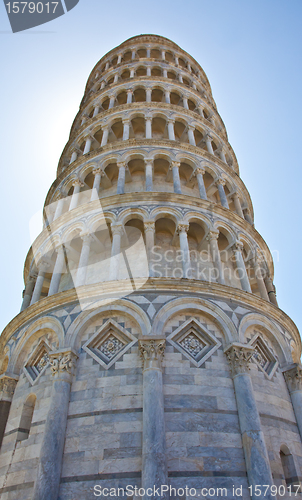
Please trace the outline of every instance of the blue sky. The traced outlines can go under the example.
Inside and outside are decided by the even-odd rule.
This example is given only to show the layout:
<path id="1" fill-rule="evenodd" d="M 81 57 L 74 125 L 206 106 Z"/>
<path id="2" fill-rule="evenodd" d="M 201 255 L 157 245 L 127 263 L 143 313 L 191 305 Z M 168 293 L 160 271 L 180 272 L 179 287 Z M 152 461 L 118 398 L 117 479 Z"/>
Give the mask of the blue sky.
<path id="1" fill-rule="evenodd" d="M 23 286 L 23 264 L 30 245 L 29 222 L 32 216 L 42 208 L 48 189 L 55 178 L 57 164 L 79 106 L 90 71 L 104 54 L 128 38 L 143 33 L 155 33 L 171 39 L 192 55 L 201 65 L 208 76 L 217 106 L 228 131 L 229 139 L 239 162 L 240 174 L 251 195 L 255 212 L 255 226 L 269 246 L 275 257 L 275 282 L 280 307 L 302 328 L 301 288 L 302 275 L 300 261 L 301 237 L 301 109 L 302 105 L 301 90 L 302 2 L 298 0 L 202 0 L 175 1 L 170 0 L 145 2 L 135 0 L 108 2 L 97 0 L 80 0 L 79 4 L 69 13 L 50 23 L 22 33 L 12 34 L 3 3 L 0 3 L 1 105 L 0 135 L 1 139 L 1 226 L 4 236 L 1 240 L 1 304 L 0 331 L 19 311 Z"/>

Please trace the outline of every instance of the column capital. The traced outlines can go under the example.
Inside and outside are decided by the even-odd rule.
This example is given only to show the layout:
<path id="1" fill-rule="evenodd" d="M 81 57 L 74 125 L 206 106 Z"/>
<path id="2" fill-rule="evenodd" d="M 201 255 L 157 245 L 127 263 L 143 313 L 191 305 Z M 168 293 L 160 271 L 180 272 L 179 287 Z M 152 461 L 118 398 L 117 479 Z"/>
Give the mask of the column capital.
<path id="1" fill-rule="evenodd" d="M 285 379 L 290 393 L 297 391 L 302 391 L 302 368 L 301 364 L 295 363 L 295 364 L 290 366 L 289 368 L 285 369 L 282 370 Z"/>
<path id="2" fill-rule="evenodd" d="M 209 241 L 212 240 L 218 240 L 219 236 L 219 230 L 210 230 L 208 233 L 207 238 Z"/>
<path id="3" fill-rule="evenodd" d="M 139 348 L 141 355 L 143 359 L 143 370 L 152 369 L 157 369 L 161 370 L 161 364 L 164 354 L 166 339 L 161 337 L 151 336 L 144 336 L 139 339 Z"/>
<path id="4" fill-rule="evenodd" d="M 126 168 L 127 164 L 126 162 L 118 162 L 117 165 L 118 168 Z"/>
<path id="5" fill-rule="evenodd" d="M 131 89 L 127 89 L 127 94 L 133 94 L 133 90 Z"/>
<path id="6" fill-rule="evenodd" d="M 239 195 L 237 191 L 235 191 L 231 196 L 232 199 L 236 199 L 235 198 L 239 199 Z"/>
<path id="7" fill-rule="evenodd" d="M 154 232 L 155 230 L 155 221 L 151 220 L 147 220 L 145 221 L 144 222 L 144 228 L 145 232 L 150 231 Z"/>
<path id="8" fill-rule="evenodd" d="M 84 186 L 83 182 L 79 179 L 74 179 L 72 183 L 72 186 L 75 187 L 75 186 L 84 187 Z"/>
<path id="9" fill-rule="evenodd" d="M 123 125 L 129 125 L 131 121 L 130 118 L 126 117 L 127 118 L 123 118 L 122 121 Z"/>
<path id="10" fill-rule="evenodd" d="M 191 124 L 188 124 L 188 129 L 194 131 L 195 130 L 195 126 Z"/>
<path id="11" fill-rule="evenodd" d="M 118 234 L 121 235 L 123 233 L 124 229 L 124 227 L 122 223 L 111 223 L 111 229 L 112 235 Z"/>
<path id="12" fill-rule="evenodd" d="M 149 158 L 144 160 L 145 165 L 149 164 L 153 165 L 153 160 L 154 162 L 153 158 Z"/>
<path id="13" fill-rule="evenodd" d="M 4 374 L 0 376 L 0 401 L 7 401 L 11 402 L 13 397 L 16 385 L 18 381 L 18 377 L 12 376 L 14 377 L 7 375 Z"/>
<path id="14" fill-rule="evenodd" d="M 83 244 L 86 244 L 90 243 L 93 239 L 93 237 L 91 233 L 81 233 L 80 236 L 83 241 Z"/>
<path id="15" fill-rule="evenodd" d="M 226 180 L 224 178 L 220 177 L 216 182 L 216 184 L 221 184 L 219 185 L 225 186 L 226 182 Z"/>
<path id="16" fill-rule="evenodd" d="M 206 133 L 204 137 L 205 141 L 206 140 L 212 141 L 213 139 L 213 137 L 208 133 Z"/>
<path id="17" fill-rule="evenodd" d="M 228 360 L 230 364 L 232 375 L 234 377 L 239 374 L 248 373 L 249 369 L 249 364 L 254 352 L 254 347 L 249 346 L 245 344 L 233 343 L 227 347 L 224 351 Z"/>
<path id="18" fill-rule="evenodd" d="M 100 175 L 105 175 L 103 171 L 102 172 L 101 167 L 94 167 L 92 171 L 93 175 L 102 174 Z"/>
<path id="19" fill-rule="evenodd" d="M 64 380 L 71 383 L 71 380 L 74 373 L 78 356 L 72 349 L 66 348 L 59 351 L 49 353 L 50 365 L 51 373 L 54 378 Z"/>
<path id="20" fill-rule="evenodd" d="M 234 245 L 234 251 L 238 251 L 242 252 L 243 248 L 243 243 L 239 240 L 237 240 Z"/>
<path id="21" fill-rule="evenodd" d="M 204 175 L 206 171 L 205 172 L 205 168 L 200 166 L 200 167 L 195 168 L 194 173 L 196 175 L 200 174 L 203 175 Z"/>
<path id="22" fill-rule="evenodd" d="M 170 169 L 177 168 L 179 168 L 181 164 L 181 163 L 176 161 L 172 161 L 171 164 Z"/>
<path id="23" fill-rule="evenodd" d="M 167 121 L 168 123 L 175 124 L 175 119 L 171 118 L 168 118 Z"/>
<path id="24" fill-rule="evenodd" d="M 177 232 L 179 233 L 183 233 L 183 232 L 187 233 L 189 229 L 189 223 L 185 222 L 179 222 L 177 226 Z"/>
<path id="25" fill-rule="evenodd" d="M 37 267 L 39 271 L 40 272 L 46 272 L 50 267 L 50 262 L 45 259 L 41 258 L 41 260 L 37 263 Z"/>

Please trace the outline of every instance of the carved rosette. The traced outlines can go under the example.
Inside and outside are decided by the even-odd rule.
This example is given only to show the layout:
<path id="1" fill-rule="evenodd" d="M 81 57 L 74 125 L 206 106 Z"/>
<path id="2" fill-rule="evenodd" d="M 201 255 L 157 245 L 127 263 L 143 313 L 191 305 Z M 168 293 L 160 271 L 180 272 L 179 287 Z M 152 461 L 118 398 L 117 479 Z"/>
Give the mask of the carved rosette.
<path id="1" fill-rule="evenodd" d="M 0 376 L 0 401 L 12 401 L 16 385 L 18 380 L 14 378 L 5 375 L 1 375 L 3 376 Z"/>
<path id="2" fill-rule="evenodd" d="M 71 382 L 72 377 L 74 373 L 78 356 L 73 350 L 67 350 L 62 352 L 51 353 L 49 354 L 50 362 L 50 367 L 53 378 L 54 376 L 57 380 L 59 378 L 63 378 L 63 379 Z"/>
<path id="3" fill-rule="evenodd" d="M 164 338 L 156 338 L 154 337 L 146 338 L 147 337 L 139 339 L 139 348 L 141 355 L 143 359 L 143 370 L 150 369 L 161 369 L 161 365 L 164 354 L 165 347 L 166 341 Z"/>
<path id="4" fill-rule="evenodd" d="M 254 352 L 254 348 L 246 345 L 237 344 L 233 344 L 225 350 L 226 356 L 230 364 L 232 375 L 234 377 L 239 374 L 248 373 L 250 361 L 252 357 Z"/>
<path id="5" fill-rule="evenodd" d="M 291 393 L 295 391 L 302 391 L 302 367 L 300 364 L 296 364 L 295 366 L 288 370 L 284 372 L 283 371 L 284 375 L 290 394 Z"/>

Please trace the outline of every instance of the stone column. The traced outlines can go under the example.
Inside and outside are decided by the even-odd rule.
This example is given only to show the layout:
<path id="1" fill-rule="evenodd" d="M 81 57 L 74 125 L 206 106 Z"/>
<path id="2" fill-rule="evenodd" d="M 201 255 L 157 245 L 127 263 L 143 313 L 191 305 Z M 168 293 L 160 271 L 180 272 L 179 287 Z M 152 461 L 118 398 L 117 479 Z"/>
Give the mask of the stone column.
<path id="1" fill-rule="evenodd" d="M 301 439 L 302 439 L 302 367 L 299 363 L 295 363 L 288 368 L 287 366 L 285 370 L 283 370 L 283 374 L 285 378 L 290 395 L 298 427 Z"/>
<path id="2" fill-rule="evenodd" d="M 57 202 L 56 211 L 55 209 L 54 219 L 52 220 L 56 220 L 59 216 L 60 217 L 63 211 L 64 205 L 65 203 L 65 199 L 62 193 L 61 197 L 62 196 Z"/>
<path id="3" fill-rule="evenodd" d="M 225 184 L 225 180 L 221 178 L 217 181 L 217 186 L 219 194 L 221 205 L 226 208 L 229 209 L 229 207 L 225 192 L 224 188 Z"/>
<path id="4" fill-rule="evenodd" d="M 165 59 L 165 50 L 162 50 L 161 52 L 161 56 L 164 61 Z"/>
<path id="5" fill-rule="evenodd" d="M 196 176 L 198 184 L 200 198 L 206 200 L 207 200 L 207 196 L 205 187 L 204 182 L 203 176 L 205 173 L 205 169 L 202 167 L 197 167 L 194 172 Z"/>
<path id="6" fill-rule="evenodd" d="M 145 76 L 151 76 L 151 67 L 149 66 L 147 66 L 147 75 Z"/>
<path id="7" fill-rule="evenodd" d="M 181 74 L 179 72 L 178 77 L 178 79 L 180 83 L 183 83 L 183 78 Z"/>
<path id="8" fill-rule="evenodd" d="M 81 237 L 83 241 L 80 258 L 78 266 L 77 274 L 76 279 L 76 287 L 82 286 L 85 285 L 87 272 L 87 269 L 89 261 L 90 248 L 92 241 L 92 235 L 90 234 L 86 234 L 81 236 Z"/>
<path id="9" fill-rule="evenodd" d="M 189 279 L 190 277 L 190 271 L 191 267 L 190 258 L 190 254 L 188 240 L 187 233 L 189 229 L 189 224 L 185 223 L 179 223 L 177 229 L 179 236 L 180 244 L 180 248 L 182 256 L 183 277 Z"/>
<path id="10" fill-rule="evenodd" d="M 188 126 L 188 133 L 189 143 L 194 146 L 196 146 L 195 138 L 194 133 L 195 127 L 193 126 Z"/>
<path id="11" fill-rule="evenodd" d="M 57 252 L 57 256 L 51 280 L 49 289 L 48 296 L 58 293 L 61 277 L 64 268 L 65 260 L 63 245 L 61 245 L 56 249 Z"/>
<path id="12" fill-rule="evenodd" d="M 38 466 L 38 472 L 33 494 L 32 500 L 57 500 L 59 492 L 66 428 L 70 394 L 70 389 L 76 363 L 77 355 L 73 350 L 67 348 L 59 352 L 50 352 L 50 364 L 53 381 L 50 405 L 46 420 Z"/>
<path id="13" fill-rule="evenodd" d="M 154 238 L 155 240 L 155 222 L 151 220 L 145 220 L 144 223 L 145 240 L 146 250 L 148 261 L 149 273 L 149 277 L 153 277 L 154 273 L 152 263 L 152 250 L 154 247 L 155 243 Z"/>
<path id="14" fill-rule="evenodd" d="M 165 103 L 170 104 L 170 90 L 165 90 Z"/>
<path id="15" fill-rule="evenodd" d="M 90 152 L 92 141 L 93 140 L 91 136 L 86 136 L 85 139 L 86 140 L 85 147 L 83 152 L 83 156 L 84 155 Z"/>
<path id="16" fill-rule="evenodd" d="M 106 72 L 109 68 L 109 63 L 110 65 L 109 61 L 107 61 L 105 66 L 105 70 Z"/>
<path id="17" fill-rule="evenodd" d="M 45 275 L 47 270 L 49 267 L 49 263 L 43 260 L 41 260 L 37 266 L 39 270 L 38 274 L 33 293 L 30 304 L 31 305 L 38 301 L 40 298 L 44 282 Z"/>
<path id="18" fill-rule="evenodd" d="M 180 163 L 178 162 L 172 162 L 172 164 L 170 168 L 172 169 L 173 180 L 174 190 L 175 193 L 181 194 L 181 186 L 179 173 Z"/>
<path id="19" fill-rule="evenodd" d="M 278 304 L 276 296 L 276 289 L 270 276 L 266 276 L 264 280 L 265 282 L 266 287 L 269 299 L 269 301 L 273 304 L 278 307 Z"/>
<path id="20" fill-rule="evenodd" d="M 134 48 L 132 51 L 132 58 L 131 56 L 132 60 L 135 60 L 136 55 L 136 51 Z"/>
<path id="21" fill-rule="evenodd" d="M 99 168 L 94 168 L 92 172 L 94 175 L 94 181 L 91 196 L 91 201 L 94 201 L 99 199 L 99 191 L 102 174 L 103 176 L 104 174 L 105 173 L 101 171 L 101 168 L 97 167 Z"/>
<path id="22" fill-rule="evenodd" d="M 251 217 L 249 212 L 248 209 L 245 209 L 244 216 L 245 220 L 251 224 L 252 226 L 253 224 L 253 222 L 252 217 Z"/>
<path id="23" fill-rule="evenodd" d="M 0 376 L 0 447 L 1 447 L 10 409 L 13 396 L 18 379 L 17 377 L 12 377 L 4 374 Z"/>
<path id="24" fill-rule="evenodd" d="M 178 56 L 175 55 L 175 65 L 177 65 L 178 67 L 179 63 Z"/>
<path id="25" fill-rule="evenodd" d="M 145 120 L 145 124 L 146 138 L 148 139 L 152 139 L 152 117 L 148 116 L 146 116 Z"/>
<path id="26" fill-rule="evenodd" d="M 106 126 L 102 129 L 103 131 L 103 133 L 101 143 L 101 147 L 105 146 L 106 145 L 107 145 L 109 133 L 109 128 L 110 127 Z"/>
<path id="27" fill-rule="evenodd" d="M 165 339 L 151 336 L 146 336 L 139 339 L 139 347 L 143 360 L 143 439 L 142 462 L 142 487 L 146 490 L 160 487 L 168 484 L 168 479 L 166 457 L 165 434 L 164 411 L 163 385 L 162 376 L 162 360 L 165 348 Z M 168 500 L 168 494 L 163 496 L 157 495 L 151 497 L 155 500 Z M 148 500 L 150 497 L 145 496 L 143 500 Z"/>
<path id="28" fill-rule="evenodd" d="M 105 88 L 106 84 L 107 83 L 103 80 L 101 83 L 101 85 L 100 89 L 103 90 Z"/>
<path id="29" fill-rule="evenodd" d="M 152 99 L 152 89 L 150 88 L 146 88 L 146 102 L 150 103 Z"/>
<path id="30" fill-rule="evenodd" d="M 168 77 L 167 73 L 168 73 L 166 68 L 164 68 L 163 71 L 163 77 L 166 78 Z"/>
<path id="31" fill-rule="evenodd" d="M 242 290 L 252 293 L 250 284 L 242 254 L 243 246 L 243 244 L 239 241 L 237 241 L 234 250 L 233 249 L 237 269 L 242 288 Z"/>
<path id="32" fill-rule="evenodd" d="M 74 162 L 75 160 L 76 162 L 77 156 L 77 151 L 73 150 L 72 153 L 70 161 L 70 164 Z"/>
<path id="33" fill-rule="evenodd" d="M 114 76 L 114 83 L 117 83 L 119 78 L 119 74 L 117 72 Z"/>
<path id="34" fill-rule="evenodd" d="M 266 287 L 264 281 L 260 265 L 259 264 L 259 258 L 257 254 L 256 252 L 256 254 L 252 260 L 254 271 L 255 276 L 257 281 L 258 289 L 260 293 L 260 296 L 265 300 L 269 301 L 269 299 Z"/>
<path id="35" fill-rule="evenodd" d="M 130 88 L 128 91 L 127 89 L 127 104 L 133 103 L 132 102 L 133 92 Z"/>
<path id="36" fill-rule="evenodd" d="M 121 243 L 121 237 L 124 230 L 122 223 L 111 223 L 112 241 L 112 246 L 111 253 L 109 279 L 112 281 L 118 280 L 119 272 L 120 251 Z"/>
<path id="37" fill-rule="evenodd" d="M 20 312 L 21 312 L 26 309 L 29 305 L 31 301 L 32 296 L 36 281 L 36 276 L 30 274 L 26 283 L 22 304 Z"/>
<path id="38" fill-rule="evenodd" d="M 147 58 L 150 58 L 150 52 L 151 52 L 150 48 L 147 48 L 146 50 L 146 54 Z"/>
<path id="39" fill-rule="evenodd" d="M 212 145 L 212 137 L 210 135 L 206 135 L 205 138 L 205 140 L 208 152 L 214 155 L 214 153 Z"/>
<path id="40" fill-rule="evenodd" d="M 217 273 L 217 277 L 218 283 L 223 284 L 225 284 L 223 273 L 222 265 L 220 257 L 220 253 L 218 245 L 219 231 L 210 231 L 207 237 L 208 240 L 210 244 L 211 258 L 212 256 L 213 263 Z"/>
<path id="41" fill-rule="evenodd" d="M 188 100 L 187 96 L 183 96 L 183 102 L 184 108 L 188 110 L 189 108 L 188 104 Z"/>
<path id="42" fill-rule="evenodd" d="M 130 70 L 130 78 L 133 78 L 135 74 L 135 70 L 136 69 L 132 68 Z"/>
<path id="43" fill-rule="evenodd" d="M 234 201 L 235 209 L 237 214 L 244 219 L 244 216 L 240 200 L 238 193 L 234 193 L 232 197 L 233 201 Z"/>
<path id="44" fill-rule="evenodd" d="M 80 188 L 83 187 L 83 184 L 79 179 L 75 179 L 73 183 L 74 188 L 70 203 L 69 210 L 72 210 L 77 207 L 78 203 L 79 194 L 80 192 Z"/>
<path id="45" fill-rule="evenodd" d="M 168 134 L 169 140 L 171 140 L 175 141 L 175 136 L 174 125 L 175 121 L 171 119 L 169 119 L 168 122 Z"/>
<path id="46" fill-rule="evenodd" d="M 201 117 L 204 118 L 203 105 L 201 104 L 198 105 L 198 110 Z"/>
<path id="47" fill-rule="evenodd" d="M 109 105 L 108 109 L 110 109 L 114 107 L 115 99 L 115 95 L 111 95 L 110 98 Z"/>
<path id="48" fill-rule="evenodd" d="M 251 378 L 248 372 L 249 368 L 249 363 L 254 351 L 254 348 L 238 343 L 234 343 L 225 350 L 225 352 L 231 367 L 231 371 L 233 379 L 238 412 L 239 421 L 245 458 L 247 473 L 249 483 L 253 488 L 252 500 L 259 499 L 254 490 L 256 485 L 273 485 L 273 481 L 266 446 L 253 390 Z M 275 499 L 270 492 L 267 492 L 265 499 L 271 500 Z"/>
<path id="49" fill-rule="evenodd" d="M 123 140 L 128 140 L 130 135 L 130 120 L 128 119 L 124 119 L 123 121 L 122 119 L 123 127 Z"/>
<path id="50" fill-rule="evenodd" d="M 98 104 L 96 104 L 94 109 L 93 116 L 94 117 L 98 115 L 100 109 L 100 105 Z"/>
<path id="51" fill-rule="evenodd" d="M 117 166 L 119 170 L 117 185 L 117 194 L 123 194 L 124 192 L 125 183 L 126 167 L 126 163 L 124 162 L 120 162 L 122 163 L 118 163 Z"/>
<path id="52" fill-rule="evenodd" d="M 152 191 L 153 189 L 153 160 L 149 159 L 148 159 L 146 160 L 145 161 L 145 166 L 146 184 L 146 191 Z"/>
<path id="53" fill-rule="evenodd" d="M 117 64 L 120 64 L 122 60 L 122 54 L 118 54 L 118 57 Z"/>
<path id="54" fill-rule="evenodd" d="M 224 151 L 222 147 L 221 147 L 218 152 L 219 155 L 221 159 L 224 163 L 227 163 Z M 211 123 L 214 125 L 215 125 L 215 121 L 214 116 L 213 114 L 210 118 Z"/>

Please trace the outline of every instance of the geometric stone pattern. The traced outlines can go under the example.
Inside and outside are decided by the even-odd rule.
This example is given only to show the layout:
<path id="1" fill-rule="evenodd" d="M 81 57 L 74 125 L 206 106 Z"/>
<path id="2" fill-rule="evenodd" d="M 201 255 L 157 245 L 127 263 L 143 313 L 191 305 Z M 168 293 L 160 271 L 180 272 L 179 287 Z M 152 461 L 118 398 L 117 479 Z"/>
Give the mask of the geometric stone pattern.
<path id="1" fill-rule="evenodd" d="M 128 331 L 127 331 L 112 319 L 108 319 L 94 334 L 91 338 L 90 337 L 82 347 L 82 349 L 101 365 L 106 369 L 108 369 L 138 340 Z"/>
<path id="2" fill-rule="evenodd" d="M 274 354 L 273 354 L 272 350 L 264 340 L 262 334 L 257 332 L 250 341 L 248 345 L 254 348 L 254 352 L 252 356 L 252 360 L 256 363 L 259 369 L 270 379 L 272 378 L 276 371 L 278 367 L 278 361 Z"/>
<path id="3" fill-rule="evenodd" d="M 214 335 L 208 330 L 197 320 L 193 318 L 190 318 L 182 324 L 168 336 L 167 340 L 178 350 L 184 354 L 187 358 L 191 360 L 194 365 L 199 367 L 207 360 L 211 357 L 214 352 L 221 346 L 221 342 L 216 339 Z"/>
<path id="4" fill-rule="evenodd" d="M 41 341 L 30 356 L 24 366 L 23 371 L 32 386 L 36 382 L 41 375 L 46 369 L 49 364 L 49 355 L 50 349 L 48 345 L 43 341 Z"/>

